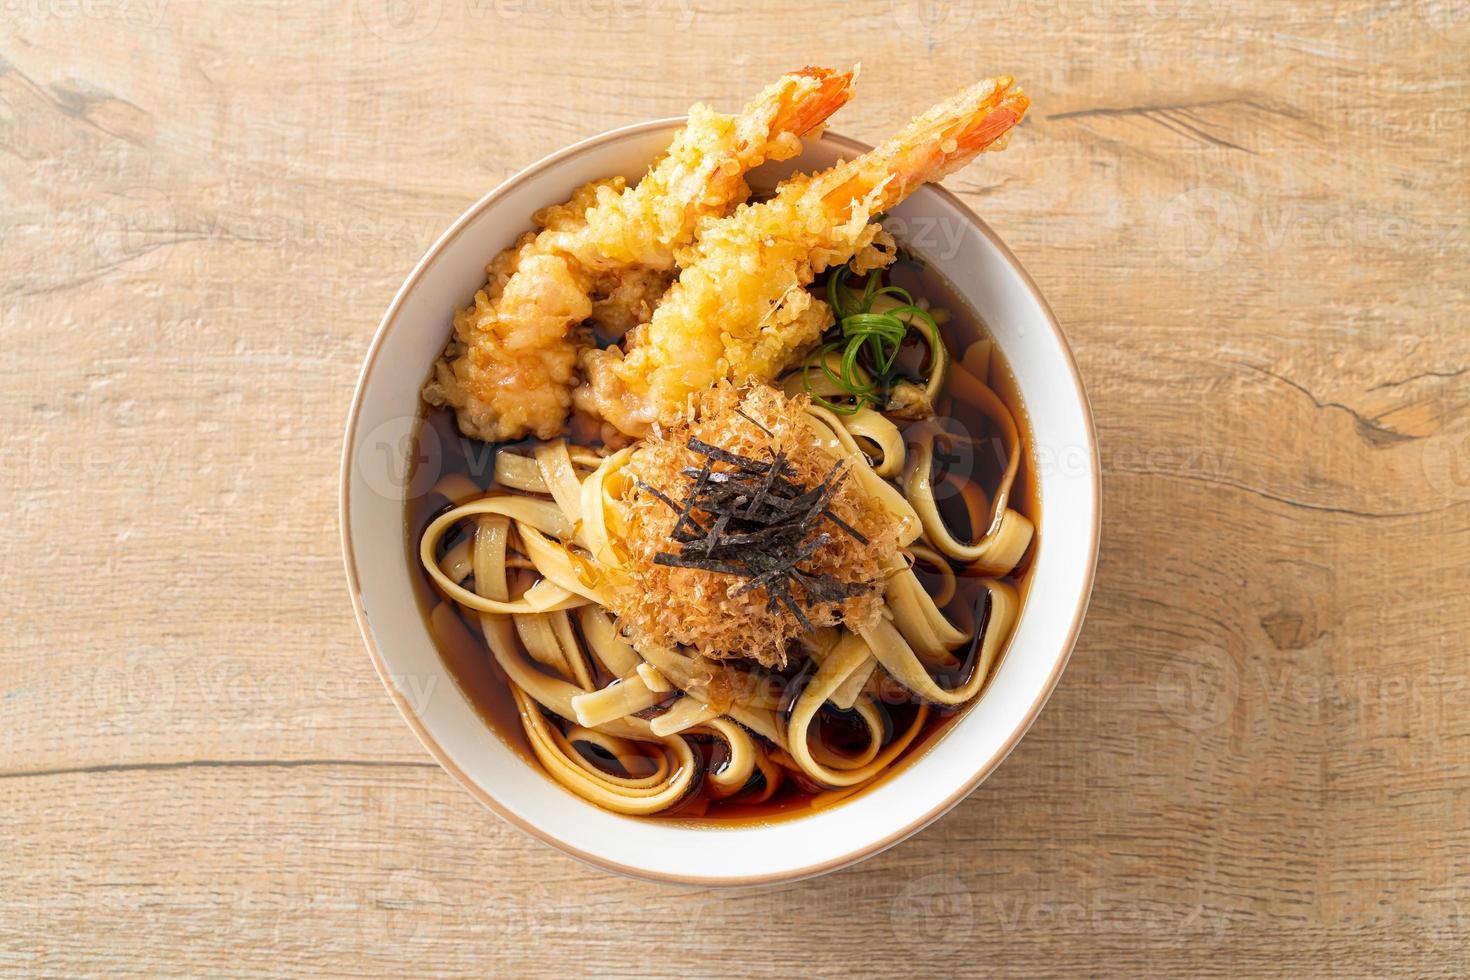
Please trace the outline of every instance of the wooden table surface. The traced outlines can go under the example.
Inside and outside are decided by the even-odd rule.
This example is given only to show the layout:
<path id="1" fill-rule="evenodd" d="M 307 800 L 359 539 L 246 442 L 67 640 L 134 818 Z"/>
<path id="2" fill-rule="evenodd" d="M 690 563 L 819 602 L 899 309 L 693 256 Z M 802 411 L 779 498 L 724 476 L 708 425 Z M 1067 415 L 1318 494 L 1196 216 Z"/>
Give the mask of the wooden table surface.
<path id="1" fill-rule="evenodd" d="M 0 973 L 593 973 L 630 976 L 741 973 L 1462 975 L 1470 969 L 1470 349 L 1467 345 L 1470 11 L 1458 1 L 998 0 L 935 4 L 578 0 L 368 0 L 332 7 L 275 0 L 199 5 L 153 0 L 11 0 L 0 5 L 0 315 Z M 345 593 L 335 512 L 341 428 L 360 362 L 382 310 L 423 250 L 469 203 L 519 168 L 577 138 L 708 100 L 729 110 L 783 69 L 863 62 L 859 94 L 835 128 L 872 141 L 967 78 L 1010 70 L 1036 101 L 1010 148 L 947 182 L 997 229 L 1043 287 L 1074 346 L 1097 414 L 1105 487 L 1103 548 L 1089 621 L 1055 696 L 1010 760 L 959 808 L 913 840 L 856 868 L 795 886 L 730 893 L 639 884 L 587 869 L 501 824 L 435 765 L 394 710 L 364 653 Z"/>

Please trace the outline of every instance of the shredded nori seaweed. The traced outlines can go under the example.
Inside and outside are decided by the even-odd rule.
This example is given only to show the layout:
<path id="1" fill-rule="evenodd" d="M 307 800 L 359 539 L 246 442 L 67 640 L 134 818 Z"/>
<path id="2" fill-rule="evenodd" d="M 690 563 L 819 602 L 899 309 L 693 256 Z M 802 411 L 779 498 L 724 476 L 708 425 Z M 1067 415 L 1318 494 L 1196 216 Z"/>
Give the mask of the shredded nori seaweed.
<path id="1" fill-rule="evenodd" d="M 773 435 L 772 431 L 753 417 L 746 413 L 743 409 L 736 407 L 734 410 L 735 412 L 749 421 L 764 433 L 769 436 Z"/>
<path id="2" fill-rule="evenodd" d="M 838 603 L 866 592 L 870 585 L 844 582 L 832 575 L 803 570 L 799 565 L 832 541 L 830 533 L 817 531 L 820 522 L 827 521 L 865 546 L 869 539 L 830 510 L 830 505 L 848 472 L 840 459 L 816 485 L 806 487 L 787 477 L 796 475 L 782 451 L 775 452 L 769 460 L 760 460 L 720 448 L 691 436 L 686 448 L 705 458 L 702 467 L 681 470 L 691 482 L 681 501 L 638 480 L 636 484 L 677 514 L 671 537 L 681 546 L 680 551 L 656 553 L 655 563 L 729 575 L 743 580 L 726 590 L 731 598 L 764 588 L 770 610 L 785 605 L 806 631 L 814 628 L 802 607 Z M 801 589 L 801 602 L 793 592 L 793 586 Z M 716 462 L 732 468 L 716 471 Z"/>

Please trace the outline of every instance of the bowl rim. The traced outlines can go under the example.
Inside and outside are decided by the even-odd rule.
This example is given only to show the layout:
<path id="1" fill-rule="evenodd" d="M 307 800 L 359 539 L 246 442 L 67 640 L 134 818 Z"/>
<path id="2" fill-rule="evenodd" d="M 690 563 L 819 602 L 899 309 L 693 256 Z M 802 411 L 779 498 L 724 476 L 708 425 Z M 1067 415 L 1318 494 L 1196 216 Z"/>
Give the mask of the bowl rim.
<path id="1" fill-rule="evenodd" d="M 358 628 L 379 678 L 396 707 L 426 750 L 463 788 L 503 820 L 537 840 L 587 865 L 637 879 L 664 884 L 743 887 L 796 881 L 844 868 L 884 851 L 926 828 L 960 803 L 1003 763 L 1034 723 L 1056 687 L 1075 647 L 1093 594 L 1101 531 L 1101 474 L 1093 414 L 1071 346 L 1039 286 L 1001 238 L 957 196 L 937 183 L 926 185 L 969 220 L 1014 269 L 1058 343 L 1073 391 L 1083 416 L 1085 445 L 1091 465 L 1092 499 L 1086 575 L 1074 607 L 1063 650 L 1020 723 L 997 750 L 950 794 L 920 817 L 870 843 L 826 861 L 758 875 L 723 877 L 656 873 L 577 848 L 517 816 L 465 772 L 443 748 L 390 679 L 390 673 L 369 624 L 361 590 L 349 516 L 353 450 L 364 392 L 389 328 L 411 290 L 440 254 L 481 212 L 547 168 L 614 139 L 684 125 L 686 117 L 673 116 L 625 125 L 580 140 L 545 156 L 508 177 L 464 211 L 426 250 L 395 294 L 384 313 L 365 354 L 347 414 L 339 475 L 338 521 L 348 590 Z M 873 149 L 869 144 L 826 130 L 819 137 L 855 154 Z"/>

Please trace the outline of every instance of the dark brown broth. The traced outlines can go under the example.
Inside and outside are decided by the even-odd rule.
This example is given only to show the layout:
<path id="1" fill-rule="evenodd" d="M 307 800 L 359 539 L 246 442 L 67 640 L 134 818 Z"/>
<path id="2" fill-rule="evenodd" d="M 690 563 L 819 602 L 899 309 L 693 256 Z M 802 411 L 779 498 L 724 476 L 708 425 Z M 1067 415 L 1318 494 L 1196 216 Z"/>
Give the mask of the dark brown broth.
<path id="1" fill-rule="evenodd" d="M 462 474 L 484 491 L 492 484 L 494 448 L 458 434 L 452 411 L 423 406 L 405 512 L 405 554 L 413 569 L 417 598 L 450 674 L 487 724 L 528 763 L 538 767 L 523 730 L 507 678 L 463 613 L 451 602 L 435 613 L 443 599 L 418 560 L 419 541 L 428 523 L 450 505 L 448 499 L 430 489 L 446 475 Z M 850 798 L 892 777 L 943 735 L 966 707 L 931 711 L 919 736 L 885 773 L 858 789 L 834 792 L 803 784 L 789 773 L 771 798 L 758 804 L 741 803 L 739 798 L 712 802 L 701 790 L 657 817 L 705 825 L 749 824 L 793 817 Z M 952 315 L 941 331 L 957 363 L 970 344 L 987 336 L 982 323 L 948 282 L 931 269 L 900 263 L 891 274 L 892 281 Z M 1009 504 L 1039 525 L 1040 504 L 1034 470 L 1032 433 L 1009 367 L 998 349 L 992 351 L 989 384 L 1012 411 L 1022 436 L 1022 461 Z M 969 470 L 981 488 L 995 487 L 1007 462 L 1000 435 L 975 408 L 945 397 L 938 413 L 953 418 L 978 437 L 974 453 L 949 464 L 956 470 Z M 959 569 L 957 594 L 943 611 L 961 627 L 973 631 L 977 606 L 984 593 L 978 578 Z M 965 541 L 975 535 L 959 494 L 938 495 L 941 513 L 956 536 Z M 918 706 L 890 683 L 896 697 L 884 699 L 890 737 L 907 729 Z M 823 711 L 824 739 L 830 748 L 842 748 L 845 720 L 835 712 Z M 1006 580 L 1017 587 L 1024 606 L 1035 543 Z M 725 749 L 716 739 L 694 739 L 709 767 L 718 767 Z M 932 589 L 939 579 L 920 564 L 916 569 L 921 581 Z M 795 663 L 786 673 L 788 682 L 802 667 Z M 942 679 L 950 685 L 963 677 Z"/>

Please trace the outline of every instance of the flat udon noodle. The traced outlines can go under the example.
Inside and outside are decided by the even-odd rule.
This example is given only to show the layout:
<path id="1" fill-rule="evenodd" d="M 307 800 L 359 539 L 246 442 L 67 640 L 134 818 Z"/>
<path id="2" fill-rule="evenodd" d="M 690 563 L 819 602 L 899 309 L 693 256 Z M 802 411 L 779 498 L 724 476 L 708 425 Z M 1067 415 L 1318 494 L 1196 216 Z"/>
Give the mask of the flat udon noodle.
<path id="1" fill-rule="evenodd" d="M 507 675 L 531 749 L 551 777 L 577 796 L 615 812 L 642 816 L 670 809 L 700 787 L 714 800 L 741 794 L 759 772 L 765 785 L 749 791 L 753 802 L 770 798 L 783 766 L 833 790 L 851 790 L 881 775 L 918 737 L 932 705 L 957 706 L 978 695 L 1015 622 L 1020 600 L 1011 585 L 989 578 L 990 617 L 967 680 L 949 689 L 934 680 L 930 667 L 953 669 L 958 663 L 952 652 L 970 641 L 970 635 L 949 621 L 900 555 L 888 571 L 883 617 L 869 630 L 821 629 L 808 644 L 817 669 L 785 719 L 762 672 L 730 672 L 746 682 L 725 686 L 718 707 L 710 702 L 707 665 L 673 648 L 628 643 L 604 609 L 606 591 L 626 580 L 617 541 L 616 492 L 631 450 L 600 458 L 559 441 L 539 446 L 530 458 L 498 454 L 496 478 L 514 490 L 461 502 L 431 522 L 421 540 L 420 557 L 427 571 L 447 596 L 476 615 L 489 651 Z M 972 544 L 959 543 L 942 523 L 927 476 L 934 436 L 921 433 L 914 453 L 906 458 L 903 438 L 889 420 L 872 411 L 844 419 L 816 406 L 808 410 L 809 423 L 824 448 L 849 462 L 861 487 L 882 501 L 904 525 L 903 543 L 927 563 L 947 569 L 939 554 L 977 561 L 989 575 L 1005 574 L 1030 542 L 1031 523 L 1005 504 L 1019 461 L 1019 434 L 1007 409 L 977 378 L 969 377 L 964 397 L 981 408 L 1006 432 L 1011 455 L 986 536 Z M 887 743 L 878 701 L 879 667 L 922 701 L 909 726 Z M 820 715 L 825 706 L 857 714 L 869 744 L 856 752 L 834 752 L 820 738 Z M 719 738 L 728 749 L 726 763 L 707 775 L 687 734 Z M 436 560 L 441 539 L 462 520 L 473 523 L 474 540 Z M 534 570 L 536 583 L 513 596 L 508 569 Z M 446 603 L 433 612 L 443 629 L 456 616 Z M 907 471 L 902 494 L 880 476 Z M 579 744 L 616 763 L 616 772 L 594 762 Z M 863 453 L 858 437 L 876 450 L 876 464 Z M 666 710 L 650 719 L 638 715 L 662 704 Z M 952 572 L 940 597 L 954 593 Z M 933 547 L 914 541 L 922 532 Z M 547 715 L 565 720 L 565 730 Z"/>
<path id="2" fill-rule="evenodd" d="M 962 400 L 975 406 L 1001 429 L 1007 453 L 1007 466 L 992 501 L 989 523 L 983 535 L 972 543 L 961 542 L 949 530 L 940 515 L 931 481 L 934 442 L 943 432 L 937 420 L 932 419 L 909 430 L 916 438 L 915 451 L 906 468 L 905 493 L 919 515 L 928 538 L 937 549 L 953 559 L 972 563 L 976 570 L 988 575 L 1005 575 L 1019 562 L 1034 535 L 1034 524 L 1025 516 L 1007 505 L 1019 468 L 1022 444 L 1015 420 L 1000 398 L 987 386 L 961 367 L 955 366 L 949 384 L 960 391 Z"/>

